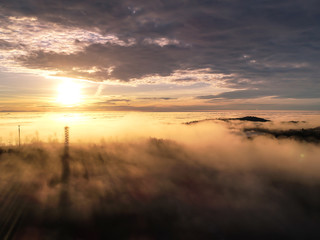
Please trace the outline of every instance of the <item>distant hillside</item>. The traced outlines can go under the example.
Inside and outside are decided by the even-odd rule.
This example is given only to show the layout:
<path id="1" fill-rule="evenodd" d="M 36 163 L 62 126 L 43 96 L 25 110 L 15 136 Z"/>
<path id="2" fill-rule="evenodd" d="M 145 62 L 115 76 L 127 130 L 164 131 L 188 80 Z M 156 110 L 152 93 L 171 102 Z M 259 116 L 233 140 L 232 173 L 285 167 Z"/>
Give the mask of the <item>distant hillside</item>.
<path id="1" fill-rule="evenodd" d="M 274 136 L 276 138 L 291 138 L 299 141 L 303 141 L 315 143 L 320 143 L 320 127 L 316 127 L 317 128 L 301 129 L 278 130 L 275 130 L 263 128 L 245 128 L 244 131 L 246 133 L 252 135 L 252 133 L 256 133 L 257 135 L 261 134 L 265 134 Z"/>
<path id="2" fill-rule="evenodd" d="M 209 119 L 199 120 L 187 122 L 184 124 L 191 125 L 189 124 L 194 124 L 207 121 L 219 120 L 224 121 L 230 121 L 237 120 L 242 121 L 259 122 L 269 122 L 270 120 L 258 117 L 252 116 L 244 116 L 246 117 L 236 118 L 225 118 Z"/>

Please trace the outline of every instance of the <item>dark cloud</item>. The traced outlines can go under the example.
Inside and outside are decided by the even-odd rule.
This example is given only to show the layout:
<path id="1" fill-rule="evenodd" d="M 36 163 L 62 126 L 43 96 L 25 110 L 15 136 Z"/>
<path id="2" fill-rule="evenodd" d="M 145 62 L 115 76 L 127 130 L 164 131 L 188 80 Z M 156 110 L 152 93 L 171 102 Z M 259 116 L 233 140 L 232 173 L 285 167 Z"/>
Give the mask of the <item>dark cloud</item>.
<path id="1" fill-rule="evenodd" d="M 10 50 L 23 48 L 25 46 L 22 44 L 15 44 L 2 39 L 0 39 L 0 49 L 3 50 Z"/>
<path id="2" fill-rule="evenodd" d="M 147 75 L 156 74 L 164 76 L 170 75 L 175 69 L 179 69 L 183 63 L 182 59 L 189 56 L 189 52 L 185 48 L 170 46 L 162 47 L 155 45 L 140 46 L 142 45 L 123 46 L 112 44 L 94 44 L 89 46 L 82 52 L 71 54 L 61 54 L 53 52 L 46 52 L 42 51 L 34 52 L 26 56 L 22 56 L 17 59 L 26 66 L 32 68 L 43 68 L 53 70 L 59 70 L 70 76 L 75 76 L 98 80 L 115 79 L 119 79 L 124 81 L 128 81 L 133 78 L 140 78 Z M 89 73 L 85 72 L 85 69 L 96 68 L 97 72 Z M 114 68 L 111 72 L 107 69 Z"/>
<path id="3" fill-rule="evenodd" d="M 4 40 L 0 39 L 0 49 L 11 49 L 13 47 L 12 44 Z"/>
<path id="4" fill-rule="evenodd" d="M 138 98 L 136 99 L 147 100 L 171 100 L 176 99 L 178 98 L 164 97 L 146 97 L 142 98 Z"/>
<path id="5" fill-rule="evenodd" d="M 101 81 L 107 79 L 119 79 L 123 81 L 153 75 L 168 76 L 178 70 L 211 69 L 213 74 L 232 74 L 233 77 L 224 79 L 226 86 L 237 89 L 249 89 L 249 97 L 269 95 L 276 90 L 278 96 L 308 98 L 310 89 L 320 92 L 318 77 L 320 73 L 318 66 L 320 59 L 319 43 L 320 39 L 320 3 L 314 0 L 256 1 L 249 0 L 241 1 L 230 0 L 226 1 L 157 0 L 152 2 L 143 0 L 135 1 L 75 1 L 13 0 L 4 2 L 1 8 L 3 16 L 32 16 L 44 21 L 96 31 L 102 34 L 113 34 L 126 43 L 133 41 L 132 45 L 94 44 L 77 53 L 69 54 L 42 51 L 34 52 L 19 58 L 23 65 L 32 68 L 51 69 L 60 70 L 62 75 L 76 76 Z M 98 71 L 91 73 L 84 72 L 89 67 L 95 67 Z M 185 76 L 180 79 L 189 81 L 192 77 Z M 319 97 L 318 93 L 311 93 L 312 97 Z M 112 73 L 107 69 L 114 67 Z M 261 91 L 259 95 L 254 89 Z"/>
<path id="6" fill-rule="evenodd" d="M 299 89 L 291 91 L 288 93 L 285 92 L 284 89 L 279 90 L 273 89 L 269 89 L 265 90 L 238 90 L 229 92 L 225 92 L 215 95 L 209 95 L 199 96 L 195 98 L 200 99 L 250 99 L 262 97 L 271 96 L 275 98 L 320 98 L 320 94 L 317 89 L 308 89 L 307 91 L 303 89 Z"/>
<path id="7" fill-rule="evenodd" d="M 152 112 L 200 112 L 218 110 L 311 110 L 320 111 L 319 102 L 311 104 L 282 104 L 252 103 L 219 103 L 219 105 L 191 105 L 183 106 L 179 105 L 161 106 L 154 105 L 146 106 L 140 106 L 115 104 L 111 104 L 101 103 L 94 106 L 89 106 L 83 110 L 92 110 L 115 111 L 129 111 Z M 216 103 L 213 99 L 211 103 Z"/>
<path id="8" fill-rule="evenodd" d="M 94 104 L 99 106 L 110 105 L 114 105 L 118 102 L 123 102 L 121 103 L 126 102 L 128 103 L 132 100 L 127 99 L 117 98 L 112 98 L 105 101 L 101 102 L 97 102 Z"/>

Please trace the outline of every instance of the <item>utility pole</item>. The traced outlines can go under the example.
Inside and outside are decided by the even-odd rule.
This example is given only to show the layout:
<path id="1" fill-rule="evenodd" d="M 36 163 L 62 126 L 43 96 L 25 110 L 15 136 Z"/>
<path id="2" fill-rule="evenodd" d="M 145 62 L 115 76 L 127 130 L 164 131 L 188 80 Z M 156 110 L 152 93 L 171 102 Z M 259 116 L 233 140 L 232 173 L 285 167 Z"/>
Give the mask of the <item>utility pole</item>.
<path id="1" fill-rule="evenodd" d="M 20 137 L 20 125 L 18 125 L 18 142 L 19 148 L 21 144 Z"/>

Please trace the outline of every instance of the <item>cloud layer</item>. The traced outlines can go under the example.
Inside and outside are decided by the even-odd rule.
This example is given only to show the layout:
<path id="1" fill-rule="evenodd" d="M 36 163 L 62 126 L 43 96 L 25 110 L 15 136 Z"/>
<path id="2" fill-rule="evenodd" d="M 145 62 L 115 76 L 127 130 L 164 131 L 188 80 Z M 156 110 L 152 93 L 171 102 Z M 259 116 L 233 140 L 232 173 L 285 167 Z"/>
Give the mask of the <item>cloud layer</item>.
<path id="1" fill-rule="evenodd" d="M 14 62 L 31 69 L 49 70 L 58 75 L 101 81 L 107 80 L 128 82 L 142 80 L 153 77 L 160 81 L 162 77 L 168 77 L 177 84 L 182 80 L 182 82 L 210 81 L 215 84 L 218 75 L 224 86 L 238 91 L 217 96 L 225 98 L 242 98 L 247 95 L 251 98 L 270 96 L 285 98 L 319 98 L 319 64 L 320 56 L 318 47 L 320 35 L 319 3 L 313 0 L 301 1 L 240 1 L 193 1 L 189 0 L 159 1 L 109 1 L 64 1 L 33 0 L 25 1 L 11 0 L 1 5 L 2 36 L 7 36 L 0 44 L 4 56 L 13 49 L 18 52 L 11 56 Z M 192 72 L 207 69 L 208 79 L 202 79 L 191 74 L 177 76 L 177 72 L 186 71 Z M 17 38 L 12 30 L 20 26 L 21 39 Z M 32 34 L 33 42 L 27 39 L 25 34 Z M 310 94 L 309 89 L 315 89 Z"/>

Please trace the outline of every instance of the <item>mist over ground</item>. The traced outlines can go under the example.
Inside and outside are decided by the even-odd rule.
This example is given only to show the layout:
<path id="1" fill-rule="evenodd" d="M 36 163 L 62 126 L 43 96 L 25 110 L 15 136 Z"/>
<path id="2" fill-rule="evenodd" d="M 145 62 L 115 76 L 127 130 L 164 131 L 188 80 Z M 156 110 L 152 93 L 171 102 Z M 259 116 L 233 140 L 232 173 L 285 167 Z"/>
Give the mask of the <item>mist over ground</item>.
<path id="1" fill-rule="evenodd" d="M 36 138 L 20 147 L 8 146 L 0 147 L 0 237 L 10 239 L 244 239 L 319 239 L 320 209 L 320 148 L 318 143 L 290 137 L 277 138 L 270 134 L 248 134 L 243 129 L 258 128 L 281 131 L 290 129 L 313 128 L 317 126 L 304 122 L 261 122 L 208 120 L 190 124 L 173 124 L 163 125 L 139 121 L 123 127 L 123 134 L 93 142 L 83 140 L 79 142 L 71 142 L 68 154 L 64 153 L 64 147 L 61 141 L 52 140 L 48 142 Z"/>

